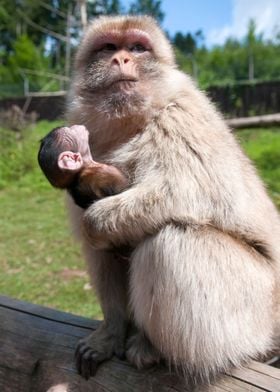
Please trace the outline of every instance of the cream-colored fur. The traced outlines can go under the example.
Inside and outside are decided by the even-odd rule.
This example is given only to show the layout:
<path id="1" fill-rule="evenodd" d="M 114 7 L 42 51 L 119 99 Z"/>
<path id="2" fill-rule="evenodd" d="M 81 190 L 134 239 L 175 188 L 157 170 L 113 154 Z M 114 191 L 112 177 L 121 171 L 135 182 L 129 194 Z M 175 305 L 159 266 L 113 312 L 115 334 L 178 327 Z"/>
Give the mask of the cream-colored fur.
<path id="1" fill-rule="evenodd" d="M 249 359 L 264 355 L 275 346 L 280 323 L 279 301 L 280 241 L 280 225 L 279 216 L 265 189 L 248 159 L 244 154 L 224 121 L 209 100 L 186 75 L 177 70 L 169 51 L 170 47 L 153 20 L 146 17 L 116 17 L 99 19 L 90 26 L 77 55 L 76 74 L 69 100 L 69 119 L 72 124 L 85 124 L 90 133 L 91 148 L 94 159 L 114 164 L 130 177 L 131 187 L 122 193 L 96 202 L 85 213 L 79 211 L 83 221 L 84 243 L 92 276 L 103 305 L 106 325 L 121 325 L 122 331 L 126 330 L 126 322 L 131 318 L 165 360 L 198 379 L 206 380 L 231 366 L 238 366 Z M 138 87 L 141 98 L 114 110 L 105 93 L 96 95 L 84 90 L 87 81 L 85 61 L 90 62 L 90 40 L 105 30 L 118 29 L 125 31 L 126 24 L 142 29 L 156 37 L 153 41 L 156 48 L 164 48 L 152 66 L 155 75 Z M 129 261 L 129 271 L 120 263 L 112 249 L 129 244 L 134 250 Z M 128 350 L 128 359 L 137 364 L 145 362 L 131 346 Z M 93 346 L 94 338 L 87 343 Z"/>

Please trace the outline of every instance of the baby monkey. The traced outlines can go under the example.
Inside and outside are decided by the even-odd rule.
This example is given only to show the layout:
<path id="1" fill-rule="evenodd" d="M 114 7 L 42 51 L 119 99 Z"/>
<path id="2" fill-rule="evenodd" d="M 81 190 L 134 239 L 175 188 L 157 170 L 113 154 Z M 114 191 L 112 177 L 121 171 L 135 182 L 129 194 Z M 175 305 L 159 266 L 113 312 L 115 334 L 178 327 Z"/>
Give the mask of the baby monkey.
<path id="1" fill-rule="evenodd" d="M 127 187 L 128 183 L 126 178 L 116 167 L 93 161 L 89 146 L 89 135 L 87 129 L 81 125 L 74 125 L 70 127 L 59 127 L 54 129 L 42 139 L 38 155 L 39 164 L 46 177 L 53 186 L 61 189 L 65 189 L 69 192 L 76 204 L 82 208 L 87 208 L 96 200 L 108 196 L 119 193 Z"/>

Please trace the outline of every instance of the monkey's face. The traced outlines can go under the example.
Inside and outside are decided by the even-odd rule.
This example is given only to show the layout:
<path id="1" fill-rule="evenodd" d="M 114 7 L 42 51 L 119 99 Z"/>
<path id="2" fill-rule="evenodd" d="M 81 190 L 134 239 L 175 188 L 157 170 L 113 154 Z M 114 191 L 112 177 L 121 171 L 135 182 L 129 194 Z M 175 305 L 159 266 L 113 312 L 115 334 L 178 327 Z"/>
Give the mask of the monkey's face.
<path id="1" fill-rule="evenodd" d="M 152 74 L 156 78 L 156 71 L 153 67 L 155 60 L 153 55 L 149 38 L 144 32 L 130 29 L 122 33 L 114 32 L 109 32 L 104 36 L 97 37 L 93 45 L 92 52 L 88 60 L 87 66 L 84 71 L 84 76 L 83 85 L 87 92 L 96 96 L 100 99 L 106 98 L 106 105 L 108 105 L 108 98 L 110 99 L 110 103 L 114 106 L 119 104 L 126 105 L 137 103 L 137 107 L 147 96 L 148 84 Z"/>
<path id="2" fill-rule="evenodd" d="M 79 75 L 78 82 L 80 94 L 97 100 L 96 104 L 104 111 L 111 110 L 120 112 L 120 107 L 128 112 L 135 112 L 151 104 L 152 96 L 151 91 L 154 91 L 153 85 L 159 85 L 162 73 L 162 68 L 168 64 L 173 63 L 173 54 L 166 40 L 154 21 L 150 18 L 128 17 L 114 17 L 110 18 L 101 18 L 91 26 L 83 41 L 76 60 L 76 69 Z M 165 47 L 165 53 L 158 52 L 161 46 Z"/>

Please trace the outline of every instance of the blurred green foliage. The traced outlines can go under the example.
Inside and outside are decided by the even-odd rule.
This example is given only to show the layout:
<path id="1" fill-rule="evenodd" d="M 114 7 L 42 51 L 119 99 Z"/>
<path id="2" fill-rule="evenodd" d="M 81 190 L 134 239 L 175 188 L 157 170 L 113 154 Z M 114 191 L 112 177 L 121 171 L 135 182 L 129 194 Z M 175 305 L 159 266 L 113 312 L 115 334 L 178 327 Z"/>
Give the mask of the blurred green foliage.
<path id="1" fill-rule="evenodd" d="M 0 5 L 0 97 L 21 96 L 24 92 L 24 82 L 26 89 L 28 84 L 28 91 L 55 91 L 67 88 L 66 80 L 58 80 L 56 75 L 69 76 L 68 64 L 72 62 L 71 58 L 76 48 L 82 33 L 79 1 L 73 0 L 52 0 L 48 2 L 35 0 L 1 0 Z M 138 14 L 150 14 L 160 21 L 163 19 L 164 15 L 161 9 L 161 0 L 133 0 L 126 10 L 120 0 L 95 0 L 87 3 L 87 11 L 88 19 L 104 14 L 120 14 L 126 12 Z M 53 77 L 47 76 L 46 72 L 53 74 Z M 67 48 L 67 39 L 69 44 Z"/>
<path id="2" fill-rule="evenodd" d="M 275 36 L 269 40 L 265 40 L 261 34 L 256 34 L 256 27 L 252 19 L 248 26 L 247 33 L 243 39 L 238 40 L 233 37 L 226 40 L 225 45 L 216 46 L 209 48 L 205 48 L 203 33 L 199 31 L 193 34 L 188 33 L 184 36 L 180 35 L 178 41 L 178 32 L 175 36 L 173 40 L 178 49 L 177 54 L 177 60 L 179 65 L 183 70 L 197 78 L 199 84 L 202 88 L 206 88 L 212 85 L 223 85 L 250 80 L 250 81 L 259 80 L 263 81 L 268 80 L 280 80 L 280 32 L 275 29 Z"/>

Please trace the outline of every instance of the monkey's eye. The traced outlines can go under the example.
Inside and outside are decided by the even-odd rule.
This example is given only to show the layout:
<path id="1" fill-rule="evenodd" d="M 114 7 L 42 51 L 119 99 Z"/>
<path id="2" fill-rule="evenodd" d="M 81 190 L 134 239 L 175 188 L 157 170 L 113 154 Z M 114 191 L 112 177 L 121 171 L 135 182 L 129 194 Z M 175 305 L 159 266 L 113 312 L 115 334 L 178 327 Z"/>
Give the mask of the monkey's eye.
<path id="1" fill-rule="evenodd" d="M 135 44 L 134 44 L 129 48 L 131 52 L 138 53 L 142 53 L 146 51 L 147 49 L 141 44 L 137 43 Z"/>
<path id="2" fill-rule="evenodd" d="M 101 50 L 110 51 L 115 51 L 117 50 L 117 46 L 115 44 L 111 43 L 106 43 L 101 49 Z"/>

